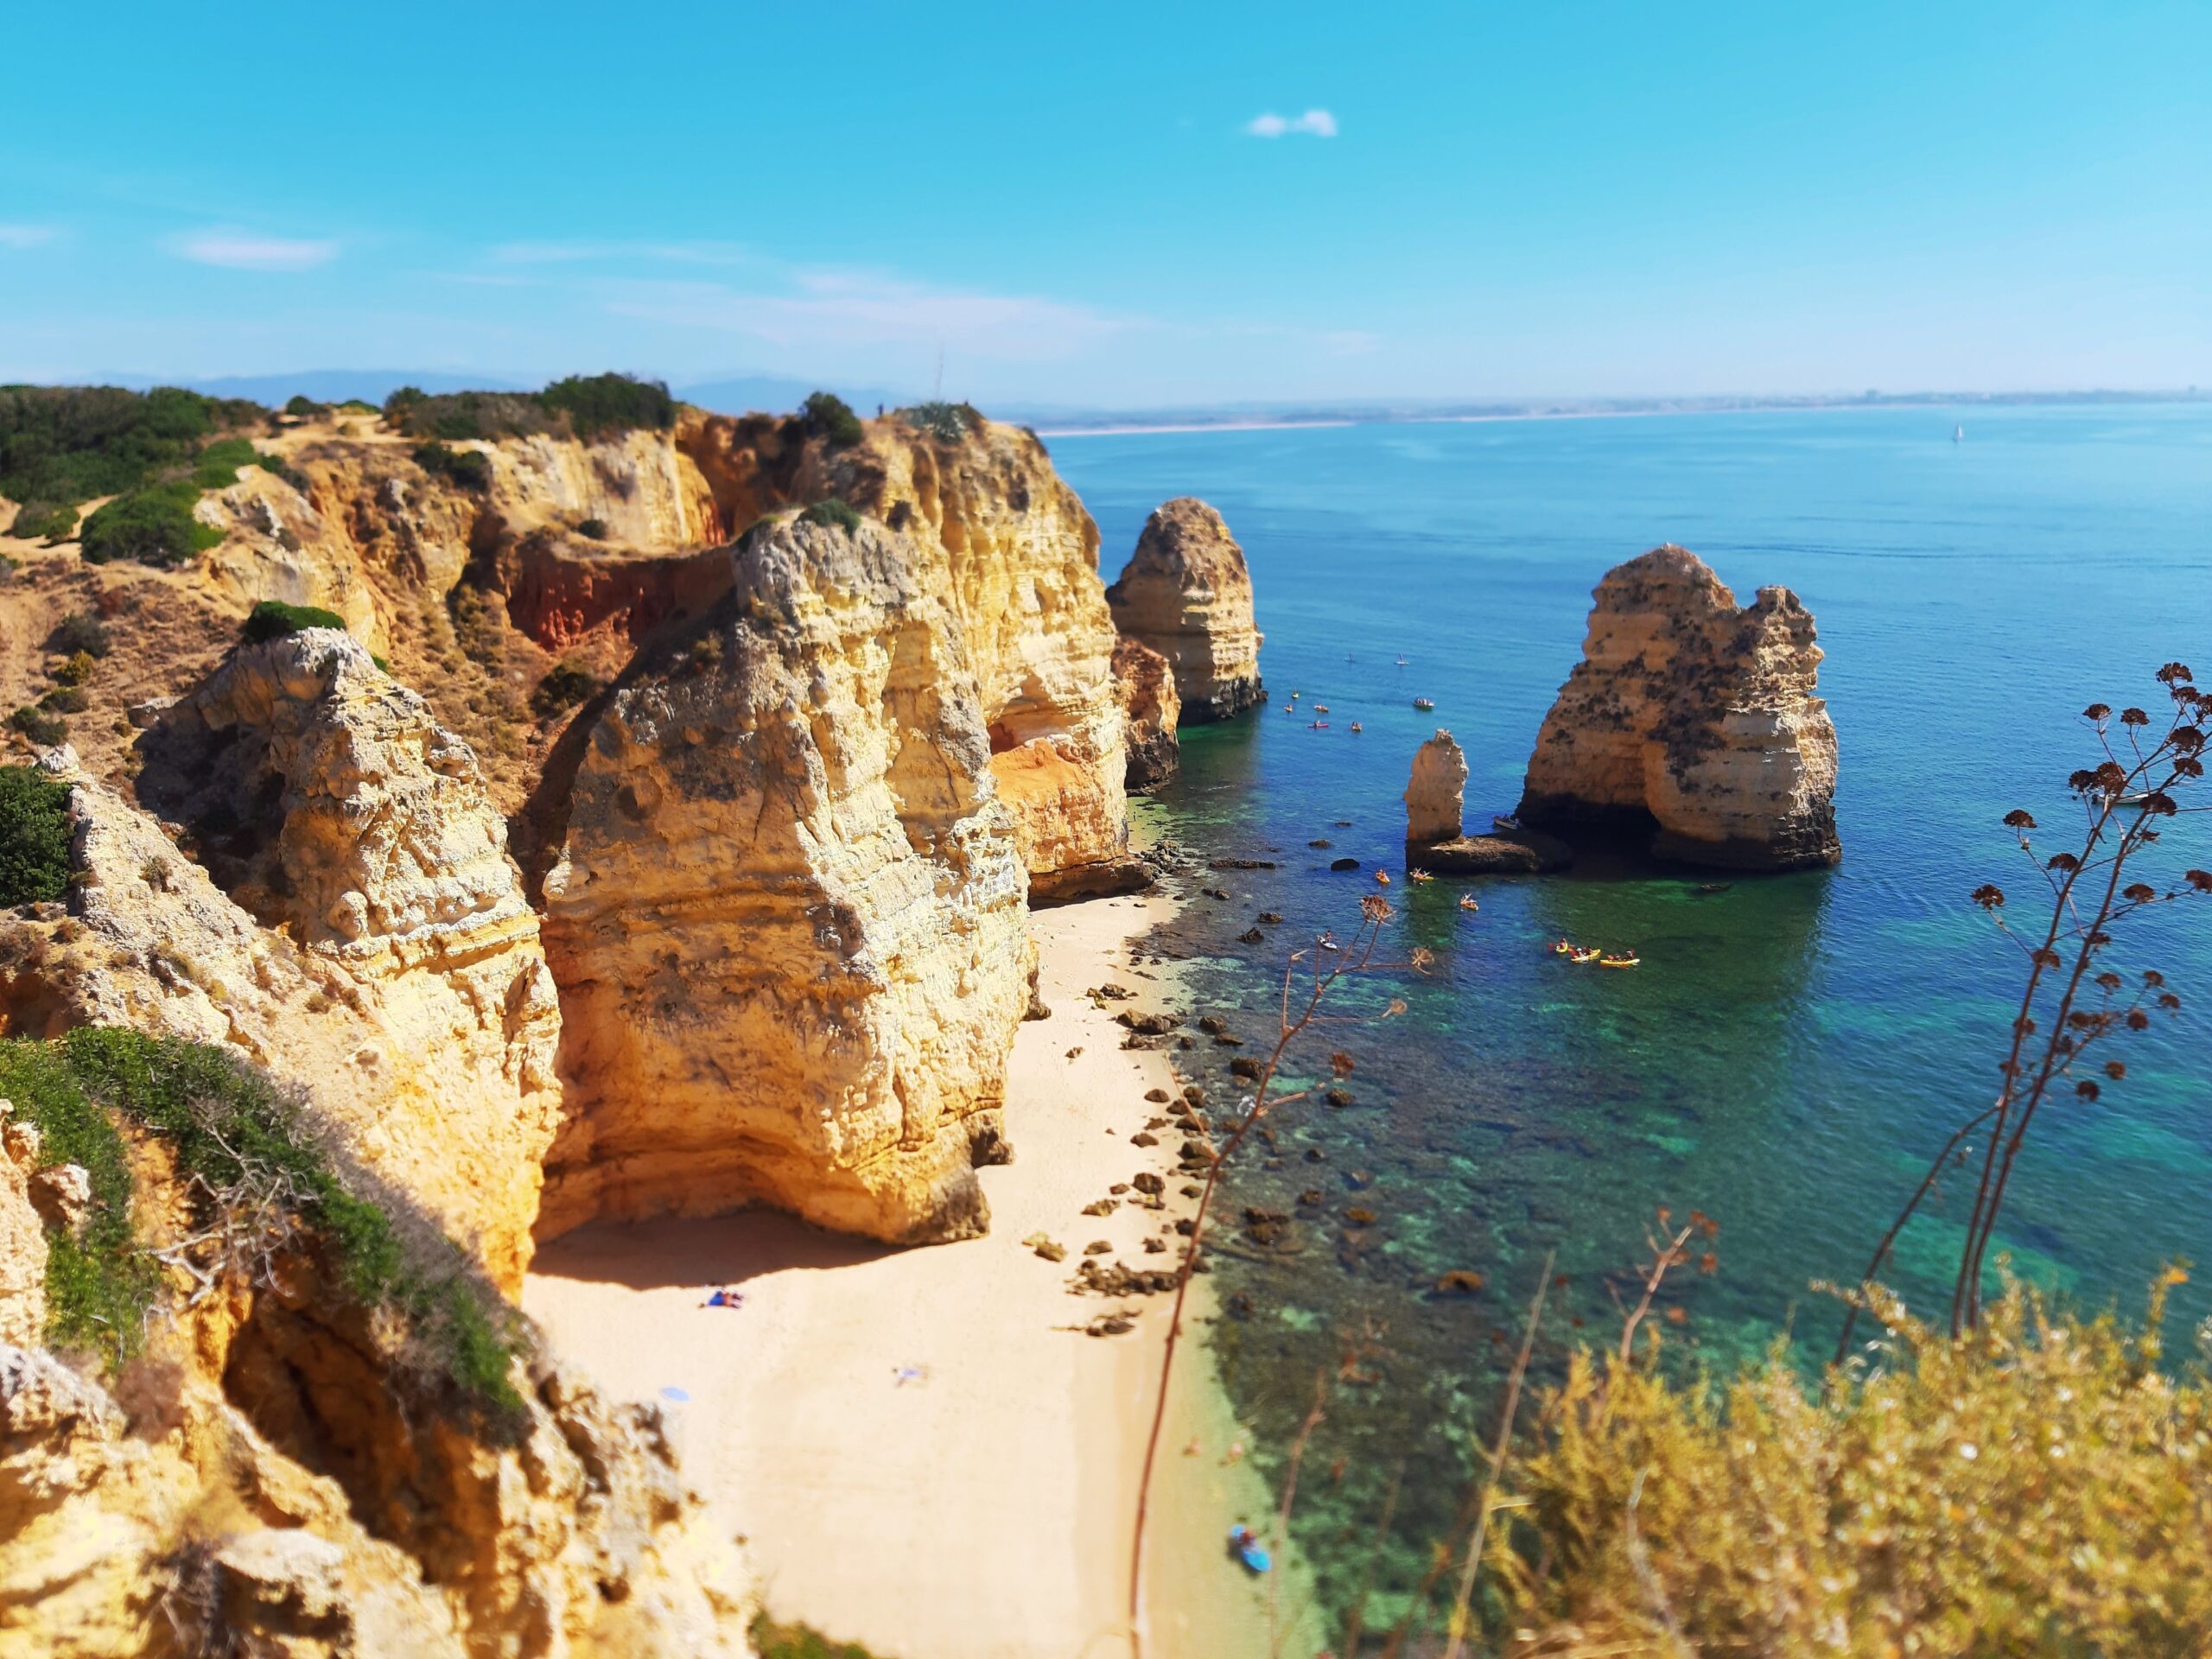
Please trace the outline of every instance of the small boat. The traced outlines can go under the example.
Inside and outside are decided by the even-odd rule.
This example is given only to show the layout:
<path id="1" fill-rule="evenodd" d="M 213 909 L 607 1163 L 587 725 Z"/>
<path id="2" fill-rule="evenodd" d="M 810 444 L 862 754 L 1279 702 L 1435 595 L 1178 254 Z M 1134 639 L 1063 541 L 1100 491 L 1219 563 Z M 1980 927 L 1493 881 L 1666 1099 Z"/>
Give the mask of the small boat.
<path id="1" fill-rule="evenodd" d="M 1951 441 L 1955 444 L 1963 441 L 1963 424 L 1955 424 L 1954 431 Z"/>
<path id="2" fill-rule="evenodd" d="M 1230 1529 L 1229 1543 L 1231 1553 L 1251 1573 L 1257 1574 L 1270 1572 L 1272 1563 L 1270 1556 L 1250 1528 L 1241 1524 Z"/>
<path id="3" fill-rule="evenodd" d="M 1570 961 L 1579 965 L 1586 965 L 1599 961 L 1603 954 L 1600 949 L 1596 947 L 1573 949 L 1568 953 Z"/>
<path id="4" fill-rule="evenodd" d="M 1471 894 L 1461 895 L 1458 902 L 1460 909 L 1471 912 L 1477 912 L 1480 906 Z"/>
<path id="5" fill-rule="evenodd" d="M 1402 654 L 1395 658 L 1396 665 L 1402 667 L 1408 665 L 1408 659 Z"/>
<path id="6" fill-rule="evenodd" d="M 1330 727 L 1328 721 L 1317 720 L 1310 722 L 1309 729 L 1326 729 Z"/>
<path id="7" fill-rule="evenodd" d="M 1319 715 L 1327 715 L 1330 711 L 1328 706 L 1324 704 L 1320 704 L 1317 702 L 1314 706 L 1314 711 Z"/>
<path id="8" fill-rule="evenodd" d="M 1521 827 L 1517 817 L 1511 814 L 1501 814 L 1493 816 L 1493 824 L 1494 830 L 1503 831 L 1517 830 Z"/>
<path id="9" fill-rule="evenodd" d="M 1425 712 L 1433 711 L 1435 707 L 1433 701 L 1425 697 L 1418 697 L 1413 700 L 1414 709 Z"/>
<path id="10" fill-rule="evenodd" d="M 1380 885 L 1389 885 L 1391 879 L 1386 871 L 1377 869 L 1375 873 L 1375 880 Z"/>
<path id="11" fill-rule="evenodd" d="M 1350 730 L 1356 734 L 1362 732 L 1363 728 L 1360 722 L 1355 721 L 1351 723 Z"/>
<path id="12" fill-rule="evenodd" d="M 1550 948 L 1553 953 L 1566 956 L 1572 956 L 1576 949 L 1567 939 L 1560 938 L 1554 943 Z"/>
<path id="13" fill-rule="evenodd" d="M 1408 880 L 1425 883 L 1433 880 L 1433 876 L 1427 872 L 1415 870 L 1408 872 Z"/>
<path id="14" fill-rule="evenodd" d="M 1640 965 L 1640 957 L 1632 953 L 1619 955 L 1606 955 L 1599 957 L 1598 965 L 1608 969 L 1630 969 Z"/>

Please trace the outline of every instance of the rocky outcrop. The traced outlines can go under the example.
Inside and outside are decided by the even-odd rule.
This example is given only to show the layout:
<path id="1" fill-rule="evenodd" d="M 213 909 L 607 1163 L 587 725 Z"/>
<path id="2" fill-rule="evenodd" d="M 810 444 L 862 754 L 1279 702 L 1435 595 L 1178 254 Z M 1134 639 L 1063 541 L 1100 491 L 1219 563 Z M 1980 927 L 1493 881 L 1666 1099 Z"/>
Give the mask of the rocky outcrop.
<path id="1" fill-rule="evenodd" d="M 1408 787 L 1403 798 L 1408 811 L 1407 842 L 1425 842 L 1456 838 L 1462 833 L 1464 789 L 1469 770 L 1462 750 L 1448 731 L 1440 729 L 1415 752 Z"/>
<path id="2" fill-rule="evenodd" d="M 13 1120 L 11 1102 L 0 1099 L 0 1344 L 34 1345 L 42 1338 L 48 1318 L 45 1282 L 48 1260 L 44 1223 L 35 1205 L 29 1183 L 39 1166 L 40 1138 L 35 1127 Z"/>
<path id="3" fill-rule="evenodd" d="M 1767 587 L 1745 608 L 1707 566 L 1687 550 L 1669 544 L 1612 569 L 1596 588 L 1584 653 L 1541 727 L 1517 816 L 1525 823 L 1570 836 L 1630 836 L 1662 857 L 1717 868 L 1768 870 L 1834 863 L 1840 856 L 1833 804 L 1837 768 L 1836 737 L 1824 702 L 1815 695 L 1820 652 L 1812 616 L 1788 588 Z"/>
<path id="4" fill-rule="evenodd" d="M 981 1232 L 987 1214 L 974 1166 L 1004 1155 L 1001 1114 L 1007 1055 L 1029 994 L 1023 861 L 999 791 L 965 628 L 911 539 L 871 524 L 854 531 L 787 521 L 760 525 L 735 549 L 733 592 L 701 629 L 644 655 L 591 728 L 570 793 L 561 857 L 544 880 L 547 945 L 563 994 L 568 1116 L 549 1161 L 543 1230 L 550 1235 L 592 1217 L 710 1213 L 766 1201 L 832 1227 L 913 1243 Z"/>
<path id="5" fill-rule="evenodd" d="M 512 625 L 548 652 L 563 652 L 605 630 L 632 645 L 641 642 L 656 628 L 679 615 L 702 613 L 728 588 L 728 550 L 717 548 L 690 554 L 671 555 L 607 548 L 575 537 L 556 537 L 541 533 L 523 539 L 500 563 L 501 587 Z"/>
<path id="6" fill-rule="evenodd" d="M 1132 793 L 1154 789 L 1174 777 L 1180 761 L 1177 730 L 1181 705 L 1166 658 L 1138 640 L 1124 638 L 1117 641 L 1111 661 L 1127 728 L 1127 786 Z"/>
<path id="7" fill-rule="evenodd" d="M 678 428 L 678 441 L 708 481 L 725 523 L 748 525 L 763 514 L 836 497 L 907 537 L 915 550 L 917 582 L 940 594 L 963 631 L 993 753 L 992 766 L 1039 898 L 1070 885 L 1143 886 L 1150 873 L 1128 849 L 1123 722 L 1110 663 L 1116 636 L 1096 567 L 1098 531 L 1074 492 L 1057 475 L 1041 442 L 1026 430 L 977 420 L 956 442 L 893 418 L 866 423 L 859 442 L 838 444 L 797 418 L 692 416 Z"/>
<path id="8" fill-rule="evenodd" d="M 1106 594 L 1116 626 L 1123 636 L 1140 641 L 1163 655 L 1172 665 L 1184 722 L 1225 720 L 1264 700 L 1258 660 L 1262 639 L 1255 624 L 1253 588 L 1243 550 L 1215 509 L 1191 497 L 1163 503 L 1148 518 L 1130 560 Z"/>
<path id="9" fill-rule="evenodd" d="M 71 1018 L 156 1027 L 242 1047 L 325 1101 L 333 1121 L 350 1123 L 362 1162 L 421 1199 L 454 1235 L 474 1244 L 499 1284 L 518 1287 L 529 1255 L 541 1159 L 555 1127 L 559 1004 L 505 835 L 467 746 L 434 723 L 421 697 L 394 683 L 348 634 L 313 630 L 237 651 L 207 682 L 159 715 L 143 738 L 139 798 L 181 827 L 197 861 L 185 860 L 159 831 L 88 789 L 72 798 L 88 876 L 82 923 L 143 964 L 137 973 L 80 979 L 100 990 Z M 334 1019 L 286 1007 L 273 988 L 320 1000 Z"/>

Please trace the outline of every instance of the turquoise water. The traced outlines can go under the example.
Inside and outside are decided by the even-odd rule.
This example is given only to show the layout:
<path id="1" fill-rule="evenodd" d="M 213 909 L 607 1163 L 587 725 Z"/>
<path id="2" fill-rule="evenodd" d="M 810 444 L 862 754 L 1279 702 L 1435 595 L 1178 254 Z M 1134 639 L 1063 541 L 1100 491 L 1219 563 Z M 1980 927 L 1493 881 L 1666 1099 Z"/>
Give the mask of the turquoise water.
<path id="1" fill-rule="evenodd" d="M 1217 873 L 1154 946 L 1193 962 L 1198 1001 L 1263 1048 L 1285 951 L 1323 927 L 1350 933 L 1375 867 L 1398 868 L 1406 774 L 1415 744 L 1442 725 L 1469 754 L 1468 824 L 1512 808 L 1537 725 L 1580 648 L 1592 585 L 1611 566 L 1664 540 L 1698 551 L 1746 601 L 1760 584 L 1792 586 L 1817 616 L 1841 760 L 1840 868 L 1699 889 L 1700 880 L 1616 868 L 1475 884 L 1479 913 L 1458 909 L 1461 884 L 1393 885 L 1389 955 L 1433 950 L 1433 970 L 1363 981 L 1333 1006 L 1370 1018 L 1402 996 L 1402 1018 L 1332 1028 L 1308 1045 L 1306 1072 L 1339 1046 L 1357 1058 L 1350 1105 L 1286 1108 L 1273 1152 L 1236 1172 L 1232 1201 L 1294 1211 L 1291 1252 L 1224 1255 L 1220 1284 L 1252 1310 L 1220 1322 L 1213 1345 L 1235 1402 L 1276 1460 L 1346 1330 L 1375 1329 L 1382 1351 L 1336 1397 L 1308 1454 L 1300 1530 L 1333 1600 L 1347 1593 L 1393 1472 L 1403 1469 L 1396 1543 L 1377 1583 L 1402 1587 L 1461 1494 L 1466 1456 L 1547 1250 L 1564 1278 L 1545 1363 L 1578 1334 L 1610 1341 L 1654 1205 L 1717 1218 L 1719 1273 L 1679 1279 L 1671 1353 L 1725 1363 L 1790 1332 L 1808 1357 L 1832 1344 L 1837 1311 L 1812 1281 L 1851 1277 L 1946 1134 L 1989 1096 L 2019 964 L 1966 894 L 1993 878 L 2024 897 L 2029 874 L 1999 820 L 2014 805 L 2068 823 L 2063 778 L 2092 758 L 2076 714 L 2090 700 L 2161 706 L 2153 671 L 2176 657 L 2212 675 L 2212 406 L 1893 410 L 1058 438 L 1053 459 L 1098 518 L 1109 581 L 1160 499 L 1197 493 L 1222 510 L 1253 564 L 1271 709 L 1184 737 L 1184 776 L 1145 810 L 1151 825 L 1205 856 L 1275 859 L 1277 870 Z M 2004 1236 L 2022 1270 L 2092 1303 L 2137 1306 L 2150 1275 L 2173 1257 L 2212 1258 L 2212 910 L 2178 906 L 2130 927 L 2115 966 L 2161 968 L 2190 1005 L 2126 1051 L 2133 1075 L 2097 1105 L 2051 1114 L 2017 1176 Z M 1909 1233 L 1891 1279 L 1917 1307 L 1941 1312 L 1964 1196 Z M 1572 969 L 1543 948 L 1558 935 L 1641 951 L 1635 973 Z M 2212 862 L 2212 826 L 2184 817 L 2169 836 L 2172 868 Z M 1278 712 L 1292 689 L 1331 708 L 1327 731 Z M 1433 1280 L 1449 1268 L 1484 1274 L 1481 1294 L 1439 1299 Z M 1224 1096 L 1227 1048 L 1179 1057 Z M 1285 916 L 1256 946 L 1236 939 L 1262 910 Z M 1371 1228 L 1342 1224 L 1350 1203 L 1376 1212 Z"/>

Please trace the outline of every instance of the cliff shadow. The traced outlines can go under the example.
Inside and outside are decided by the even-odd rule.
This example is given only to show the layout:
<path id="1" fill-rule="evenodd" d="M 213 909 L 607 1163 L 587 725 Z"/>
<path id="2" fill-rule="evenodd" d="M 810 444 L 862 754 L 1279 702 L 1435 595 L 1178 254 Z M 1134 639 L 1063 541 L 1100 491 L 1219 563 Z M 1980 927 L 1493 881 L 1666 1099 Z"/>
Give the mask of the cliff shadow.
<path id="1" fill-rule="evenodd" d="M 783 1212 L 758 1209 L 708 1218 L 663 1217 L 635 1222 L 590 1222 L 539 1245 L 530 1272 L 535 1277 L 616 1285 L 633 1290 L 733 1286 L 771 1274 L 855 1267 L 899 1253 L 902 1247 L 817 1228 Z"/>

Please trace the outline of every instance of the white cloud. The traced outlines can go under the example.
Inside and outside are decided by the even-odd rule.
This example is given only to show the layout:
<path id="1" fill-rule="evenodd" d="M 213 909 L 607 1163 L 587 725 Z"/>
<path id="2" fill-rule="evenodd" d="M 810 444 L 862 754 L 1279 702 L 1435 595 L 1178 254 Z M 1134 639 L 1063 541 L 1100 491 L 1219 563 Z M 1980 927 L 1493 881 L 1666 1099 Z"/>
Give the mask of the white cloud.
<path id="1" fill-rule="evenodd" d="M 491 248 L 489 256 L 497 262 L 512 264 L 551 264 L 638 259 L 671 263 L 719 265 L 747 264 L 748 256 L 736 245 L 709 241 L 663 242 L 576 239 L 518 242 Z"/>
<path id="2" fill-rule="evenodd" d="M 54 239 L 55 233 L 52 227 L 18 223 L 0 223 L 0 248 L 24 249 L 42 245 Z"/>
<path id="3" fill-rule="evenodd" d="M 324 264 L 337 256 L 340 245 L 335 240 L 280 238 L 214 228 L 171 238 L 167 245 L 174 254 L 195 263 L 229 269 L 269 271 L 302 271 Z"/>
<path id="4" fill-rule="evenodd" d="M 1291 135 L 1303 135 L 1332 139 L 1338 135 L 1338 124 L 1333 114 L 1325 109 L 1311 109 L 1299 116 L 1288 118 L 1271 112 L 1262 113 L 1246 124 L 1243 131 L 1252 136 L 1272 139 Z"/>

